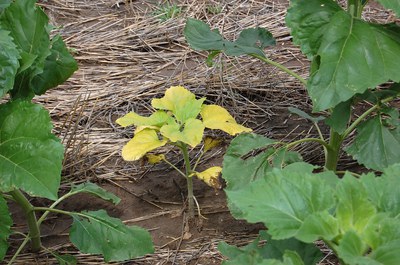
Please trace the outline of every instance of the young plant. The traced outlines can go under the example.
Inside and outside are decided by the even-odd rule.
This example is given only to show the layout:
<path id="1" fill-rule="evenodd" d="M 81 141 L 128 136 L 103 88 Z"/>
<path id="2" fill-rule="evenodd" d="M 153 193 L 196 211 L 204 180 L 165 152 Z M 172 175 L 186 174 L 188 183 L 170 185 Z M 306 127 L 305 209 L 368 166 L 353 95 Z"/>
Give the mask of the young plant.
<path id="1" fill-rule="evenodd" d="M 164 155 L 148 155 L 150 162 L 164 161 L 181 174 L 187 180 L 188 200 L 188 213 L 189 219 L 194 218 L 194 212 L 193 177 L 196 176 L 212 187 L 219 188 L 218 176 L 223 168 L 217 166 L 211 167 L 201 172 L 196 171 L 196 168 L 204 154 L 206 152 L 216 145 L 217 141 L 206 137 L 204 141 L 204 147 L 193 166 L 189 156 L 189 149 L 198 146 L 203 140 L 205 128 L 212 129 L 219 129 L 231 135 L 235 135 L 242 132 L 248 132 L 252 130 L 241 125 L 237 124 L 233 117 L 222 107 L 215 105 L 210 105 L 204 104 L 205 98 L 197 99 L 193 93 L 181 86 L 174 86 L 166 90 L 164 97 L 153 99 L 151 104 L 155 111 L 148 117 L 141 116 L 133 112 L 127 113 L 124 117 L 117 119 L 117 123 L 124 127 L 133 125 L 136 126 L 134 137 L 122 148 L 122 157 L 128 161 L 132 161 L 139 160 L 149 152 L 165 145 L 169 144 L 178 148 L 181 152 L 183 157 L 185 168 L 184 172 L 168 161 Z"/>
<path id="2" fill-rule="evenodd" d="M 249 55 L 266 63 L 273 65 L 296 78 L 306 87 L 313 104 L 313 112 L 320 112 L 318 118 L 297 109 L 291 111 L 313 122 L 320 137 L 302 139 L 288 143 L 270 139 L 253 134 L 241 135 L 233 140 L 224 157 L 222 176 L 227 182 L 226 192 L 231 211 L 235 217 L 245 219 L 251 222 L 262 222 L 269 228 L 268 233 L 276 240 L 296 239 L 308 244 L 320 238 L 331 247 L 343 264 L 397 264 L 400 259 L 398 248 L 400 240 L 399 230 L 400 224 L 397 203 L 400 199 L 400 194 L 395 188 L 399 184 L 400 142 L 399 112 L 391 103 L 400 96 L 400 27 L 395 24 L 378 24 L 365 21 L 360 17 L 368 0 L 348 0 L 346 10 L 334 1 L 318 0 L 292 0 L 286 16 L 286 22 L 291 31 L 295 43 L 300 45 L 301 51 L 311 60 L 310 77 L 306 80 L 284 66 L 265 57 L 264 48 L 275 43 L 271 33 L 261 28 L 243 30 L 236 41 L 225 40 L 216 30 L 211 30 L 204 22 L 188 19 L 185 29 L 185 37 L 193 49 L 210 51 L 207 61 L 209 65 L 215 56 L 222 52 L 229 56 Z M 224 252 L 233 259 L 225 264 L 240 264 L 234 260 L 239 252 L 252 256 L 253 264 L 311 264 L 291 250 L 282 252 L 272 260 L 263 250 L 257 249 L 259 256 L 255 257 L 253 251 Z M 325 164 L 322 173 L 312 173 L 319 168 L 300 162 L 301 157 L 289 149 L 307 142 L 320 143 L 325 152 Z M 336 176 L 339 157 L 343 150 L 367 168 L 384 172 L 383 177 L 376 177 L 372 174 L 362 175 L 347 172 L 341 180 Z M 398 1 L 378 0 L 383 5 L 400 15 L 400 5 Z M 360 102 L 368 102 L 368 108 L 358 116 L 353 113 Z M 320 128 L 321 121 L 330 128 L 329 138 L 325 139 Z M 343 143 L 351 135 L 356 135 L 349 147 L 343 148 Z M 379 86 L 390 80 L 390 86 Z"/>
<path id="3" fill-rule="evenodd" d="M 165 3 L 167 4 L 160 4 L 157 8 L 153 13 L 160 21 L 164 22 L 170 19 L 177 17 L 182 12 L 182 8 L 175 4 Z"/>
<path id="4" fill-rule="evenodd" d="M 12 264 L 29 241 L 32 252 L 39 252 L 42 248 L 40 226 L 50 212 L 69 215 L 74 219 L 70 231 L 70 240 L 82 252 L 103 255 L 105 260 L 125 260 L 152 252 L 153 248 L 149 233 L 141 228 L 125 226 L 120 220 L 108 216 L 105 210 L 81 212 L 68 212 L 54 208 L 63 200 L 78 193 L 88 193 L 117 204 L 120 199 L 91 183 L 75 186 L 66 194 L 58 198 L 64 149 L 59 139 L 51 133 L 52 127 L 49 113 L 41 106 L 31 102 L 32 97 L 43 93 L 67 80 L 77 68 L 77 63 L 69 53 L 59 34 L 50 39 L 50 27 L 46 14 L 31 0 L 6 1 L 0 3 L 0 99 L 8 93 L 11 99 L 7 102 L 0 104 L 0 260 L 2 262 L 8 249 L 8 238 L 12 233 L 23 234 L 11 229 L 13 223 L 8 207 L 7 201 L 12 201 L 20 207 L 27 220 L 28 230 L 22 243 L 7 264 Z M 55 201 L 48 207 L 36 207 L 30 203 L 29 197 L 40 197 Z M 72 256 L 63 256 L 50 252 L 63 264 L 77 264 Z M 37 213 L 42 213 L 38 220 Z"/>

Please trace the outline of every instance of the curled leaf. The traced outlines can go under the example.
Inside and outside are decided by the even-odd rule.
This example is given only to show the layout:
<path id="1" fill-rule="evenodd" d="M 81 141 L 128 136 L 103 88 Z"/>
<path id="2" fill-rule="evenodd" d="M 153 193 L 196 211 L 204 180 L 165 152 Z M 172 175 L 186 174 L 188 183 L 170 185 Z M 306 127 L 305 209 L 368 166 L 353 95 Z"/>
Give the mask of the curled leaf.
<path id="1" fill-rule="evenodd" d="M 123 147 L 122 152 L 122 156 L 124 160 L 128 161 L 132 161 L 137 160 L 144 156 L 148 152 L 157 148 L 163 146 L 167 143 L 167 140 L 165 139 L 160 140 L 158 136 L 156 131 L 151 129 L 145 129 L 135 134 L 135 136 Z"/>
<path id="2" fill-rule="evenodd" d="M 148 154 L 146 155 L 147 161 L 151 164 L 156 164 L 164 160 L 165 160 L 165 155 L 163 154 L 156 155 L 152 154 Z"/>
<path id="3" fill-rule="evenodd" d="M 214 166 L 209 168 L 204 171 L 195 173 L 196 176 L 203 181 L 208 185 L 217 189 L 221 189 L 222 186 L 218 179 L 218 177 L 222 170 L 222 168 L 218 166 Z"/>
<path id="4" fill-rule="evenodd" d="M 234 118 L 230 115 L 226 109 L 217 105 L 203 105 L 200 113 L 202 117 L 204 126 L 210 129 L 218 129 L 223 131 L 231 135 L 235 135 L 239 133 L 246 132 L 250 132 L 253 130 L 241 125 L 237 124 Z"/>
<path id="5" fill-rule="evenodd" d="M 222 140 L 221 139 L 217 139 L 210 137 L 205 137 L 204 144 L 204 152 L 206 152 L 217 146 L 221 143 Z"/>

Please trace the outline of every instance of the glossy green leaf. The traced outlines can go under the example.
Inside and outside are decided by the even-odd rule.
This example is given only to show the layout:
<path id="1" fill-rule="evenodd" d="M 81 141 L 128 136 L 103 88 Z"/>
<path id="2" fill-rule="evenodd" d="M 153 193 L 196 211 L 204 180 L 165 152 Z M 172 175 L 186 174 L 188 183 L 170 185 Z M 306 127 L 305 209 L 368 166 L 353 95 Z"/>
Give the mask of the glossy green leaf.
<path id="1" fill-rule="evenodd" d="M 81 184 L 72 186 L 70 193 L 76 194 L 79 193 L 88 193 L 92 195 L 96 196 L 104 200 L 112 202 L 114 204 L 118 204 L 121 200 L 121 199 L 112 193 L 104 189 L 93 183 L 87 182 Z"/>
<path id="2" fill-rule="evenodd" d="M 165 96 L 159 99 L 153 99 L 151 103 L 155 109 L 168 110 L 172 112 L 178 122 L 185 123 L 189 119 L 195 119 L 199 114 L 203 103 L 206 98 L 196 99 L 195 95 L 188 90 L 181 86 L 173 86 L 166 90 Z"/>
<path id="3" fill-rule="evenodd" d="M 383 124 L 382 117 L 376 116 L 358 126 L 357 131 L 357 135 L 352 145 L 345 150 L 356 159 L 360 163 L 369 168 L 382 171 L 385 168 L 400 161 L 400 127 L 394 128 L 387 127 Z"/>
<path id="4" fill-rule="evenodd" d="M 19 66 L 19 51 L 14 43 L 12 38 L 7 31 L 0 29 L 0 98 L 13 88 L 15 75 Z"/>
<path id="5" fill-rule="evenodd" d="M 397 61 L 400 61 L 400 39 L 399 37 L 400 27 L 393 25 L 380 25 L 366 22 L 357 19 L 351 16 L 345 11 L 340 11 L 332 16 L 323 36 L 317 54 L 320 58 L 319 68 L 312 73 L 307 88 L 313 103 L 315 111 L 325 110 L 334 107 L 338 104 L 347 100 L 354 96 L 389 80 L 400 82 L 400 66 Z"/>
<path id="6" fill-rule="evenodd" d="M 334 1 L 318 0 L 307 0 L 307 2 L 300 0 L 290 0 L 291 4 L 287 12 L 286 19 L 286 25 L 290 28 L 294 43 L 299 45 L 303 53 L 310 59 L 311 59 L 317 54 L 325 33 L 332 18 L 335 13 L 343 9 Z"/>
<path id="7" fill-rule="evenodd" d="M 136 133 L 132 139 L 123 147 L 122 152 L 122 157 L 127 161 L 133 161 L 138 160 L 143 157 L 146 153 L 151 151 L 157 148 L 165 145 L 168 141 L 165 139 L 160 140 L 158 135 L 156 131 L 152 129 L 145 129 Z"/>
<path id="8" fill-rule="evenodd" d="M 161 127 L 160 131 L 162 135 L 168 139 L 173 142 L 182 142 L 187 144 L 193 147 L 197 146 L 201 141 L 203 136 L 204 128 L 204 124 L 200 120 L 191 118 L 187 119 L 183 127 L 176 123 L 175 122 Z"/>
<path id="9" fill-rule="evenodd" d="M 376 0 L 381 4 L 382 4 L 385 8 L 390 9 L 394 11 L 399 18 L 400 16 L 400 1 L 396 0 Z"/>
<path id="10" fill-rule="evenodd" d="M 32 88 L 37 96 L 45 93 L 48 89 L 53 88 L 65 82 L 78 68 L 77 63 L 70 53 L 62 39 L 58 34 L 51 41 L 51 49 L 50 47 L 51 54 L 45 59 L 43 72 L 33 77 L 31 84 Z"/>
<path id="11" fill-rule="evenodd" d="M 5 191 L 9 191 L 16 188 L 22 189 L 30 195 L 43 197 L 51 199 L 56 199 L 60 182 L 60 178 L 64 149 L 58 138 L 51 133 L 52 125 L 49 114 L 45 109 L 38 105 L 24 101 L 15 101 L 0 105 L 0 190 Z"/>
<path id="12" fill-rule="evenodd" d="M 145 230 L 136 226 L 126 226 L 119 219 L 108 216 L 104 210 L 95 211 L 78 213 L 73 214 L 73 223 L 70 230 L 70 240 L 82 253 L 99 254 L 103 255 L 106 262 L 113 261 L 122 261 L 145 255 L 154 252 L 154 250 L 150 234 Z"/>
<path id="13" fill-rule="evenodd" d="M 8 209 L 7 203 L 1 195 L 0 196 L 0 261 L 2 261 L 3 260 L 7 250 L 9 246 L 7 242 L 9 235 L 10 237 L 11 231 L 11 227 L 13 223 L 11 217 L 10 213 Z"/>
<path id="14" fill-rule="evenodd" d="M 348 123 L 350 119 L 351 111 L 351 106 L 352 102 L 353 101 L 349 100 L 348 101 L 342 102 L 335 106 L 331 114 L 325 121 L 326 124 L 330 126 L 334 131 L 340 134 L 342 134 L 347 128 Z"/>
<path id="15" fill-rule="evenodd" d="M 207 24 L 199 20 L 189 18 L 186 23 L 184 31 L 184 34 L 187 41 L 193 49 L 203 51 L 208 51 L 212 52 L 212 56 L 208 61 L 217 55 L 220 51 L 232 56 L 238 56 L 246 54 L 250 55 L 252 54 L 256 54 L 264 58 L 265 56 L 263 49 L 269 46 L 275 45 L 275 40 L 272 36 L 272 34 L 265 29 L 259 28 L 246 29 L 241 32 L 237 40 L 233 42 L 224 39 L 218 31 L 219 30 L 211 30 Z"/>
<path id="16" fill-rule="evenodd" d="M 20 63 L 21 67 L 23 66 L 27 69 L 21 72 L 16 76 L 14 89 L 10 91 L 13 98 L 32 98 L 34 94 L 31 84 L 32 79 L 37 75 L 42 73 L 45 65 L 45 60 L 50 54 L 50 43 L 48 21 L 48 17 L 36 4 L 34 0 L 20 0 L 18 1 L 14 1 L 4 12 L 0 18 L 0 22 L 5 30 L 8 30 L 21 51 L 21 56 L 22 60 Z"/>
<path id="17" fill-rule="evenodd" d="M 148 117 L 145 117 L 135 113 L 136 112 L 131 112 L 120 118 L 116 120 L 116 123 L 124 127 L 131 126 L 131 125 L 140 126 L 155 126 L 160 127 L 165 124 L 171 122 L 171 118 L 173 121 L 173 118 L 164 111 L 156 111 Z"/>

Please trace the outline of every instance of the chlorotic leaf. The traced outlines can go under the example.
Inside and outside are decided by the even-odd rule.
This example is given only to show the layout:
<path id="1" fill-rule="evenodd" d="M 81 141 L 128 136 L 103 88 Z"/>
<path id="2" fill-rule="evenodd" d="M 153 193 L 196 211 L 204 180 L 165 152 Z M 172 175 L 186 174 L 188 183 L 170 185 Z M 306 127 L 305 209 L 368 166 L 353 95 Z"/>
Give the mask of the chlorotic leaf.
<path id="1" fill-rule="evenodd" d="M 148 152 L 165 145 L 168 141 L 165 139 L 160 140 L 156 131 L 151 129 L 145 129 L 135 134 L 133 138 L 123 147 L 122 152 L 122 157 L 127 161 L 133 161 L 137 160 L 141 158 Z"/>
<path id="2" fill-rule="evenodd" d="M 193 147 L 197 146 L 201 141 L 203 136 L 204 128 L 203 124 L 200 120 L 191 118 L 186 120 L 186 122 L 183 126 L 183 131 L 180 125 L 175 122 L 161 127 L 160 131 L 162 135 L 168 139 L 173 142 L 182 142 L 189 145 Z"/>
<path id="3" fill-rule="evenodd" d="M 96 196 L 104 200 L 112 202 L 114 204 L 118 204 L 121 200 L 120 198 L 95 184 L 90 182 L 86 182 L 78 185 L 73 185 L 70 192 L 75 194 L 80 193 L 88 193 L 92 195 Z"/>
<path id="4" fill-rule="evenodd" d="M 145 255 L 154 252 L 154 250 L 150 234 L 145 230 L 136 226 L 126 226 L 119 219 L 108 216 L 104 210 L 95 211 L 78 213 L 73 213 L 73 223 L 70 230 L 70 240 L 82 253 L 99 254 L 103 255 L 106 262 L 113 261 L 122 261 Z"/>
<path id="5" fill-rule="evenodd" d="M 218 129 L 223 131 L 231 135 L 235 135 L 239 133 L 246 132 L 251 132 L 251 129 L 241 125 L 237 124 L 234 118 L 230 115 L 226 109 L 217 105 L 203 105 L 200 113 L 205 127 L 211 129 Z"/>
<path id="6" fill-rule="evenodd" d="M 398 63 L 400 60 L 400 38 L 398 38 L 400 27 L 395 25 L 380 25 L 366 22 L 353 17 L 345 11 L 338 11 L 331 19 L 328 26 L 326 28 L 317 54 L 320 58 L 320 66 L 312 73 L 308 83 L 307 88 L 314 105 L 314 110 L 319 111 L 328 109 L 334 107 L 341 102 L 346 101 L 354 96 L 389 80 L 400 82 L 400 66 Z"/>
<path id="7" fill-rule="evenodd" d="M 218 146 L 222 141 L 221 139 L 217 139 L 210 137 L 205 137 L 204 142 L 204 152 L 206 152 Z"/>
<path id="8" fill-rule="evenodd" d="M 387 127 L 383 124 L 382 117 L 376 116 L 359 125 L 357 129 L 358 133 L 354 141 L 346 150 L 351 155 L 360 163 L 365 165 L 368 168 L 382 171 L 385 168 L 400 161 L 400 126 L 394 129 Z"/>
<path id="9" fill-rule="evenodd" d="M 15 76 L 19 67 L 19 62 L 18 60 L 20 56 L 17 48 L 12 39 L 7 31 L 0 29 L 0 98 L 13 88 Z"/>
<path id="10" fill-rule="evenodd" d="M 146 156 L 148 163 L 152 164 L 156 164 L 160 162 L 165 160 L 165 155 L 163 154 L 156 155 L 152 154 L 146 154 Z"/>
<path id="11" fill-rule="evenodd" d="M 116 123 L 122 126 L 123 127 L 132 126 L 130 125 L 141 126 L 149 126 L 160 127 L 170 121 L 173 118 L 164 111 L 156 111 L 148 117 L 145 117 L 135 113 L 136 112 L 131 112 L 120 118 L 116 120 Z"/>
<path id="12" fill-rule="evenodd" d="M 222 168 L 217 166 L 213 166 L 215 167 L 211 167 L 201 172 L 196 172 L 195 174 L 197 177 L 198 178 L 205 182 L 206 184 L 217 189 L 219 189 L 221 188 L 221 184 L 218 179 L 220 174 L 222 170 Z"/>
<path id="13" fill-rule="evenodd" d="M 399 1 L 391 0 L 379 0 L 377 1 L 385 7 L 385 8 L 390 9 L 394 11 L 399 18 L 400 16 L 400 3 Z"/>
<path id="14" fill-rule="evenodd" d="M 0 226 L 0 260 L 1 262 L 4 258 L 9 245 L 8 246 L 7 240 L 11 233 L 11 227 L 13 223 L 11 217 L 10 213 L 8 209 L 7 203 L 1 195 L 0 196 L 0 221 L 1 219 Z"/>
<path id="15" fill-rule="evenodd" d="M 166 90 L 165 96 L 159 99 L 153 99 L 151 104 L 155 109 L 168 110 L 172 112 L 178 122 L 184 123 L 189 119 L 195 119 L 198 115 L 200 113 L 201 107 L 205 99 L 203 98 L 196 100 L 195 95 L 188 90 L 181 86 L 173 86 Z"/>
<path id="16" fill-rule="evenodd" d="M 77 63 L 70 53 L 62 39 L 58 34 L 51 41 L 51 47 L 50 49 L 51 53 L 45 60 L 44 65 L 43 72 L 33 77 L 31 85 L 36 95 L 41 95 L 45 93 L 48 89 L 55 87 L 65 82 L 78 68 Z"/>
<path id="17" fill-rule="evenodd" d="M 9 191 L 17 188 L 23 190 L 32 196 L 38 196 L 47 198 L 53 200 L 57 198 L 58 189 L 60 184 L 60 179 L 64 149 L 59 139 L 51 133 L 52 125 L 49 114 L 46 110 L 39 105 L 29 102 L 16 100 L 0 106 L 0 190 L 5 191 Z"/>

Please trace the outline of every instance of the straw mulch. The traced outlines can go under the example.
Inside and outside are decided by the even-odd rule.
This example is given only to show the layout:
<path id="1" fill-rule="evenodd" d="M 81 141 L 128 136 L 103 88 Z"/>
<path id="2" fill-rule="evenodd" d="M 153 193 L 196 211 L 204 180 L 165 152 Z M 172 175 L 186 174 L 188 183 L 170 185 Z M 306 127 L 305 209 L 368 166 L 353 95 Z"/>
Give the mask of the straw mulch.
<path id="1" fill-rule="evenodd" d="M 192 0 L 178 1 L 183 13 L 162 23 L 154 13 L 160 1 L 78 0 L 47 0 L 40 3 L 72 51 L 79 64 L 79 70 L 64 84 L 37 98 L 50 112 L 55 123 L 54 132 L 59 135 L 67 148 L 63 174 L 65 178 L 64 186 L 89 180 L 95 181 L 130 178 L 143 174 L 143 165 L 124 162 L 120 157 L 120 150 L 132 134 L 132 129 L 122 129 L 115 124 L 115 119 L 132 110 L 147 115 L 151 110 L 150 100 L 154 97 L 160 97 L 169 86 L 183 85 L 200 97 L 207 96 L 208 101 L 225 107 L 240 122 L 252 128 L 256 132 L 270 137 L 290 140 L 301 134 L 316 134 L 304 121 L 289 115 L 286 109 L 291 106 L 310 111 L 310 102 L 303 87 L 292 77 L 248 57 L 236 58 L 218 57 L 213 67 L 207 67 L 205 63 L 206 54 L 194 51 L 188 47 L 183 35 L 183 28 L 187 17 L 200 19 L 219 29 L 228 39 L 235 39 L 242 29 L 258 26 L 268 28 L 277 40 L 277 46 L 265 50 L 268 57 L 287 66 L 307 79 L 308 63 L 296 47 L 292 46 L 289 31 L 285 26 L 286 1 L 268 0 L 240 0 L 236 1 Z M 194 241 L 192 245 L 175 253 L 164 249 L 157 249 L 156 253 L 136 260 L 129 264 L 172 264 L 188 264 L 192 260 L 199 260 L 198 264 L 220 264 L 223 258 L 217 251 L 217 243 L 221 240 L 243 246 L 256 235 L 229 235 L 223 238 L 210 238 Z M 18 257 L 17 264 L 52 264 L 55 259 L 43 253 L 36 256 L 25 254 Z M 80 264 L 102 264 L 102 259 L 96 256 L 79 254 L 67 245 L 53 248 L 63 253 L 71 252 L 77 255 Z M 321 153 L 312 147 L 303 147 L 307 159 L 318 159 Z M 302 126 L 288 122 L 288 118 L 295 118 Z M 211 7 L 220 7 L 220 12 L 213 15 Z M 377 11 L 377 19 L 384 19 L 383 15 Z M 334 264 L 328 259 L 322 264 Z"/>

